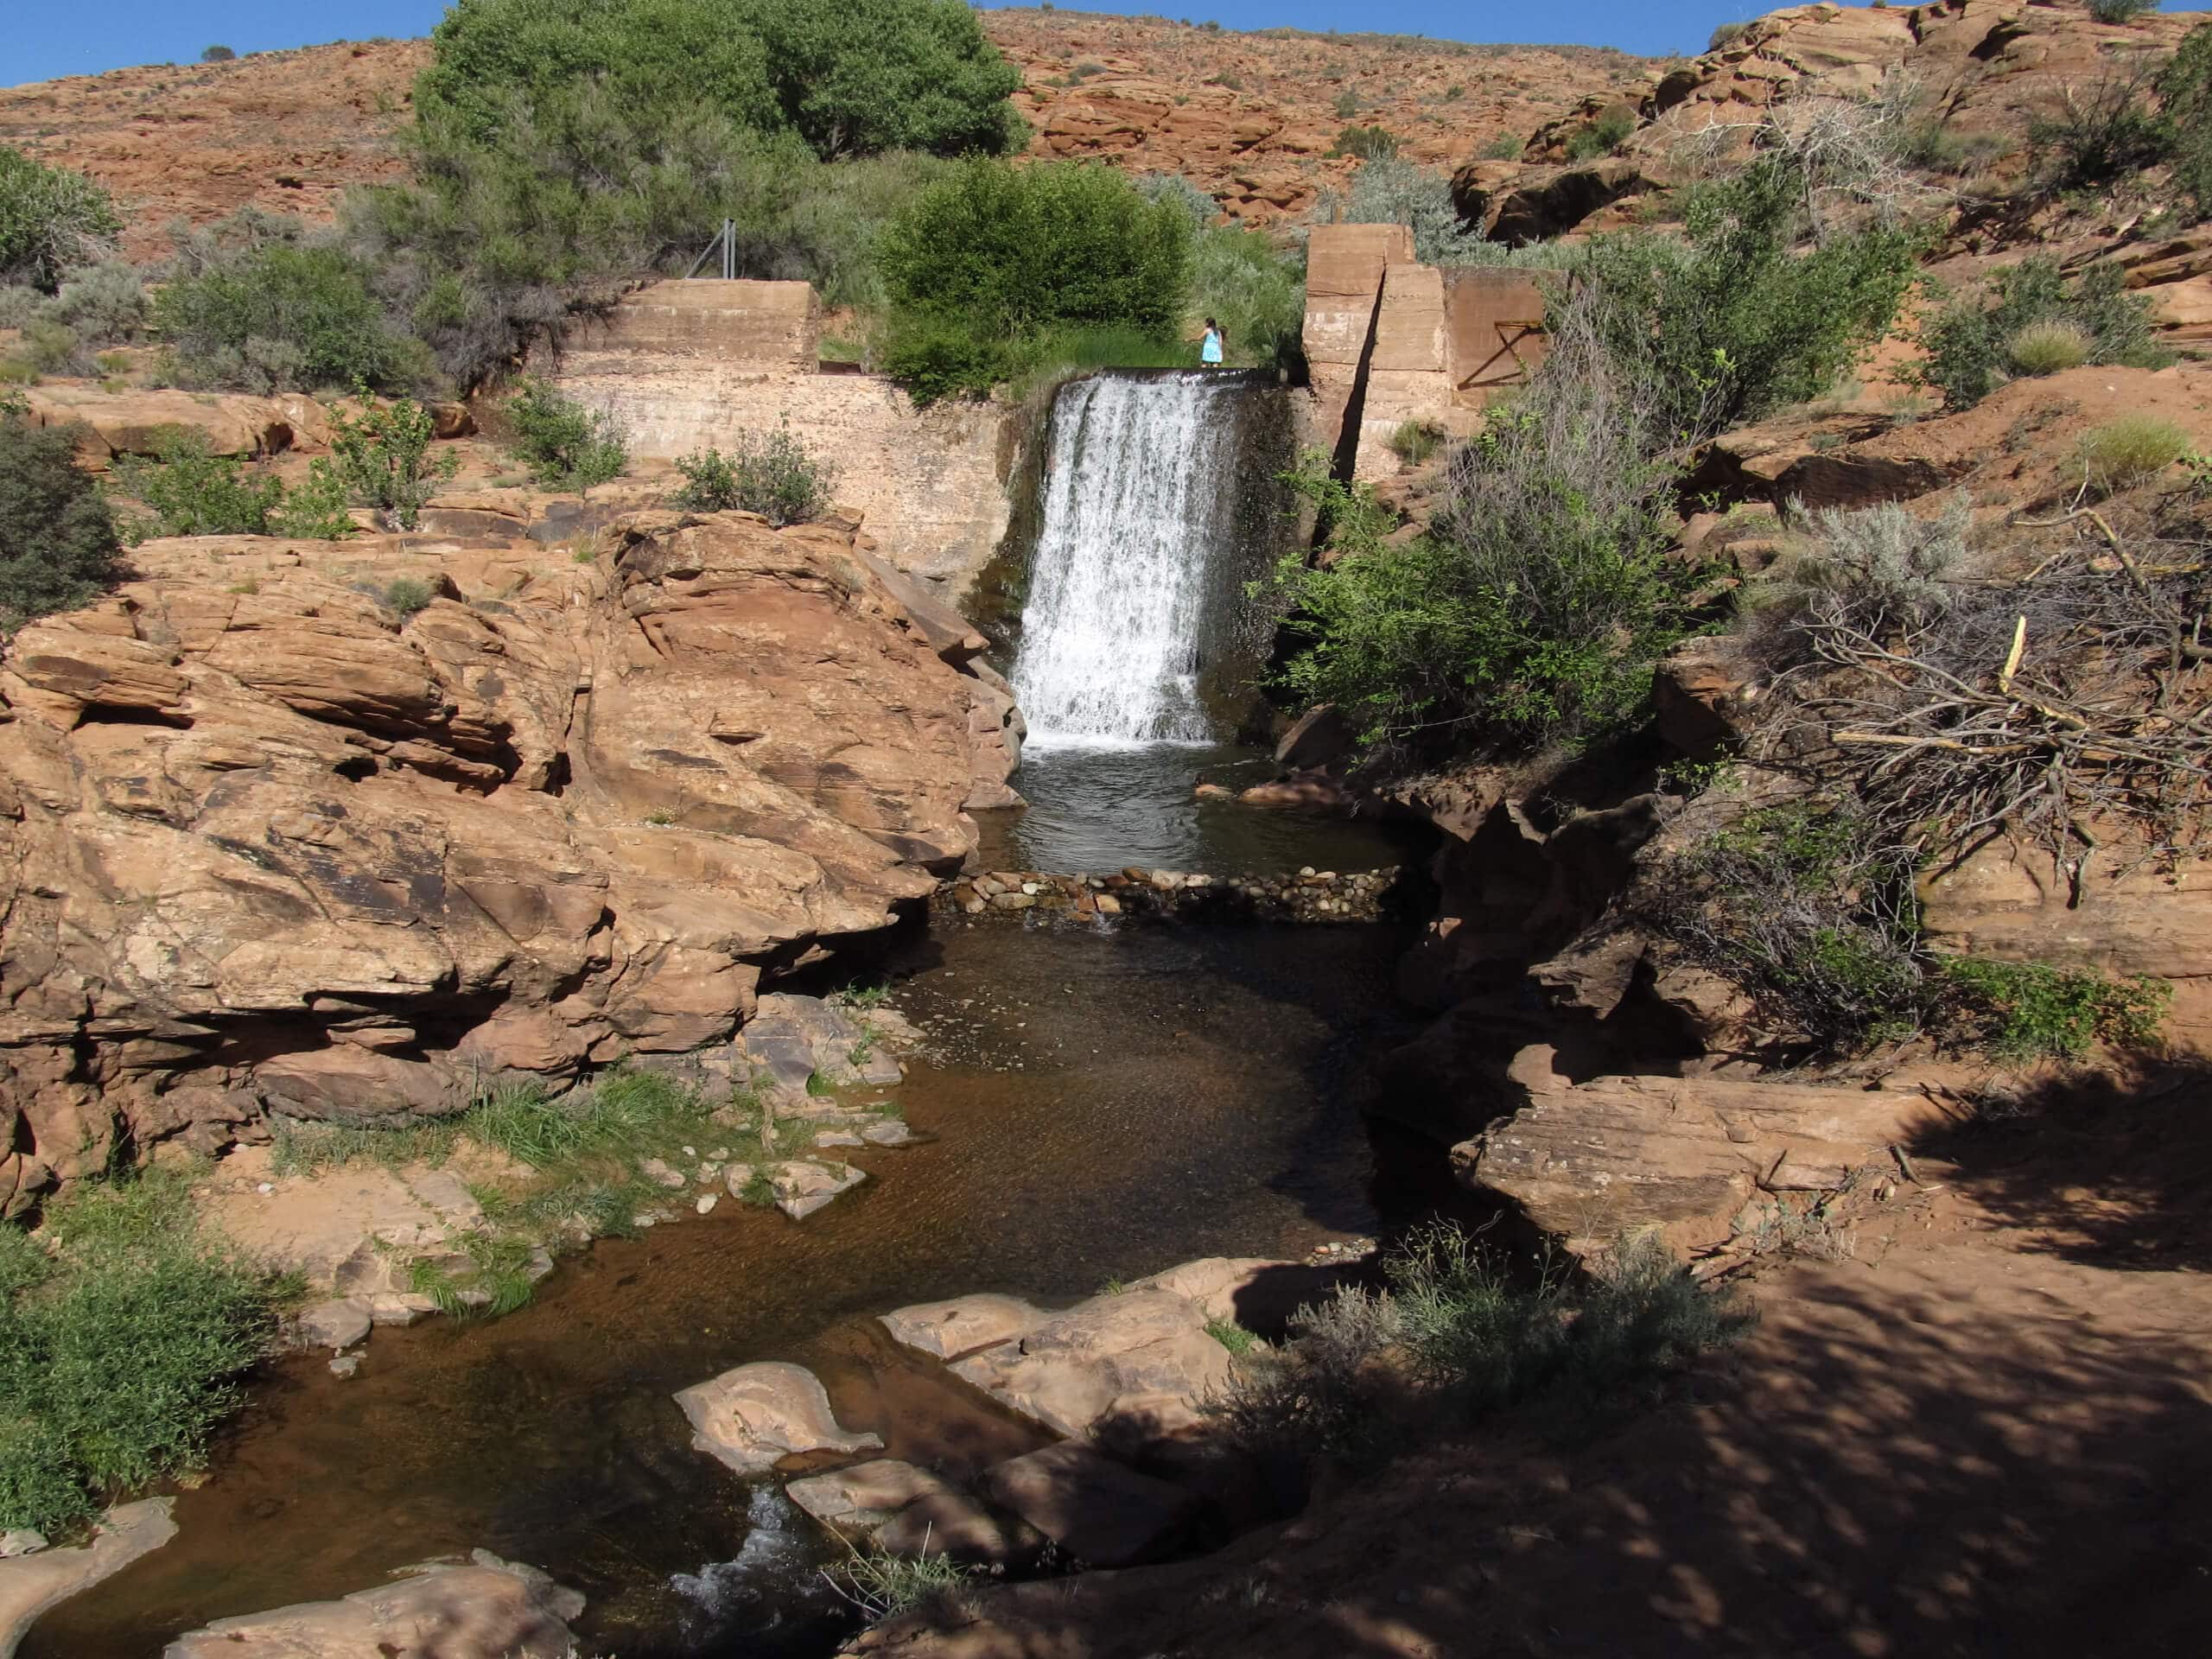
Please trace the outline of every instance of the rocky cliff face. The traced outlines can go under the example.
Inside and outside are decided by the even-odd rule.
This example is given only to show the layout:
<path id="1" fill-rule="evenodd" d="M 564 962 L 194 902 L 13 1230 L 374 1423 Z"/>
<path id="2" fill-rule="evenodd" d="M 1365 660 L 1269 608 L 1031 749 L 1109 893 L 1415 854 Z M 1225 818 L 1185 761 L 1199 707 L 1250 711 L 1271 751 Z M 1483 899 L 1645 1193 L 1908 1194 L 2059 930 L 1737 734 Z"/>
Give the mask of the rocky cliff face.
<path id="1" fill-rule="evenodd" d="M 613 559 L 546 569 L 546 554 L 394 537 L 341 544 L 215 537 L 147 543 L 133 557 L 139 575 L 92 607 L 24 628 L 0 661 L 0 1207 L 18 1209 L 49 1184 L 172 1136 L 206 1148 L 255 1128 L 268 1113 L 368 1123 L 455 1109 L 480 1081 L 509 1072 L 558 1077 L 630 1053 L 686 1050 L 727 1035 L 748 1013 L 763 973 L 888 922 L 973 848 L 964 802 L 1003 792 L 1011 703 L 974 658 L 982 643 L 867 554 L 849 524 L 772 531 L 751 516 L 638 513 L 615 528 Z M 381 598 L 403 576 L 437 594 L 410 615 Z"/>

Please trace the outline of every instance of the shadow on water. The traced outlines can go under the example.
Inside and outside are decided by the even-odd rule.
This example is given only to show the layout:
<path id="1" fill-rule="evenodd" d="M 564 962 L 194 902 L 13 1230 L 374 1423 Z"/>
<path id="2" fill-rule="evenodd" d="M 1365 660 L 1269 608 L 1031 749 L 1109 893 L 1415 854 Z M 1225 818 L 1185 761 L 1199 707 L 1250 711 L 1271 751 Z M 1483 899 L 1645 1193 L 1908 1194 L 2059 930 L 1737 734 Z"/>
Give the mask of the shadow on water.
<path id="1" fill-rule="evenodd" d="M 750 1487 L 692 1449 L 671 1393 L 747 1360 L 787 1357 L 818 1370 L 848 1426 L 876 1430 L 896 1454 L 963 1474 L 1035 1445 L 1037 1433 L 887 1342 L 872 1316 L 910 1301 L 990 1289 L 1063 1302 L 1201 1255 L 1305 1255 L 1317 1243 L 1412 1218 L 1448 1190 L 1437 1154 L 1395 1139 L 1373 1141 L 1352 1104 L 1363 1055 L 1402 1039 L 1410 1022 L 1389 990 L 1405 933 L 1389 926 L 1129 928 L 1115 933 L 985 925 L 908 936 L 891 947 L 899 1005 L 930 1031 L 933 1052 L 899 1092 L 924 1145 L 855 1154 L 877 1179 L 801 1226 L 724 1198 L 714 1214 L 601 1245 L 565 1262 L 533 1306 L 504 1319 L 378 1332 L 350 1381 L 309 1358 L 276 1366 L 203 1488 L 180 1495 L 178 1541 L 42 1624 L 23 1650 L 29 1659 L 134 1659 L 209 1618 L 364 1589 L 408 1563 L 480 1547 L 543 1566 L 593 1598 L 584 1630 L 624 1659 L 826 1654 L 850 1624 L 815 1571 L 829 1546 L 772 1487 Z"/>

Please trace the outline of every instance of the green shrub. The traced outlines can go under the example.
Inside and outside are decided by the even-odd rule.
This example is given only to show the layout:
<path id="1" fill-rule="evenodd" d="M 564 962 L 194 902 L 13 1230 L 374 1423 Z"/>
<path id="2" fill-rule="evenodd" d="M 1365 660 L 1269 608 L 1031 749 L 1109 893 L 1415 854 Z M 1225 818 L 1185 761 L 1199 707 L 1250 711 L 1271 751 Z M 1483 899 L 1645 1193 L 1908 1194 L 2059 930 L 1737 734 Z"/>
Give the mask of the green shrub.
<path id="1" fill-rule="evenodd" d="M 1748 25 L 1741 22 L 1726 22 L 1714 28 L 1709 37 L 1707 48 L 1707 52 L 1718 52 L 1737 41 L 1747 32 Z"/>
<path id="2" fill-rule="evenodd" d="M 2093 264 L 2069 283 L 2050 256 L 2033 256 L 1993 275 L 1986 296 L 1955 297 L 1922 327 L 1920 338 L 1927 357 L 1920 372 L 1927 384 L 1943 393 L 1948 406 L 1957 410 L 1980 401 L 2001 384 L 2013 340 L 2035 324 L 2059 324 L 2078 331 L 2090 342 L 2087 362 L 2161 367 L 2172 358 L 2155 340 L 2150 300 L 2125 288 L 2125 273 L 2113 265 Z"/>
<path id="3" fill-rule="evenodd" d="M 1450 180 L 1444 175 L 1394 157 L 1366 161 L 1354 172 L 1347 195 L 1339 202 L 1326 195 L 1316 204 L 1316 222 L 1404 224 L 1413 231 L 1417 258 L 1428 264 L 1452 265 L 1471 263 L 1490 245 L 1462 220 L 1452 198 Z"/>
<path id="4" fill-rule="evenodd" d="M 1140 188 L 1153 200 L 1173 201 L 1187 213 L 1192 227 L 1190 320 L 1214 317 L 1224 330 L 1226 361 L 1274 365 L 1294 368 L 1302 362 L 1304 290 L 1302 257 L 1298 251 L 1281 248 L 1265 232 L 1233 224 L 1215 223 L 1221 215 L 1213 198 L 1179 175 L 1155 175 L 1141 181 Z"/>
<path id="5" fill-rule="evenodd" d="M 1624 1240 L 1595 1260 L 1581 1281 L 1554 1266 L 1530 1281 L 1449 1223 L 1418 1229 L 1385 1263 L 1387 1291 L 1341 1287 L 1328 1301 L 1299 1311 L 1286 1344 L 1240 1356 L 1227 1389 L 1201 1408 L 1236 1441 L 1255 1450 L 1368 1457 L 1402 1447 L 1409 1418 L 1399 1377 L 1408 1378 L 1424 1416 L 1441 1433 L 1516 1408 L 1558 1434 L 1580 1435 L 1660 1398 L 1668 1382 L 1703 1353 L 1742 1338 L 1753 1318 L 1728 1291 L 1700 1287 L 1650 1234 Z"/>
<path id="6" fill-rule="evenodd" d="M 2116 493 L 2156 477 L 2192 449 L 2187 432 L 2171 422 L 2139 413 L 2123 416 L 2090 429 L 2080 441 L 2086 480 L 2092 487 L 2106 495 Z"/>
<path id="7" fill-rule="evenodd" d="M 1362 101 L 1354 88 L 1347 86 L 1341 90 L 1333 102 L 1332 107 L 1338 118 L 1349 121 L 1362 107 Z"/>
<path id="8" fill-rule="evenodd" d="M 215 44 L 204 48 L 200 60 L 204 63 L 226 62 L 234 60 L 237 55 L 233 49 L 227 45 Z"/>
<path id="9" fill-rule="evenodd" d="M 410 617 L 428 607 L 436 597 L 435 590 L 429 584 L 418 579 L 404 577 L 394 580 L 385 588 L 381 596 L 384 603 L 403 618 Z"/>
<path id="10" fill-rule="evenodd" d="M 2080 1059 L 2094 1040 L 2136 1048 L 2153 1046 L 2171 996 L 2171 983 L 2143 975 L 2120 981 L 2094 972 L 2061 969 L 2047 964 L 1955 957 L 1942 961 L 1942 970 L 1953 1014 L 1963 1039 L 2005 1059 L 2024 1060 L 2049 1057 Z"/>
<path id="11" fill-rule="evenodd" d="M 1329 154 L 1333 156 L 1354 157 L 1367 162 L 1391 160 L 1396 158 L 1401 141 L 1386 129 L 1378 125 L 1348 125 L 1341 130 Z"/>
<path id="12" fill-rule="evenodd" d="M 2005 343 L 2005 358 L 2013 370 L 2024 376 L 2041 377 L 2078 367 L 2088 361 L 2097 343 L 2080 324 L 2060 319 L 2047 319 L 2029 324 L 2014 333 Z"/>
<path id="13" fill-rule="evenodd" d="M 1919 240 L 1912 232 L 1876 226 L 1829 234 L 1806 251 L 1798 251 L 1805 221 L 1802 173 L 1784 156 L 1767 152 L 1722 181 L 1693 189 L 1685 201 L 1681 239 L 1646 232 L 1598 238 L 1582 258 L 1581 274 L 1607 296 L 1608 346 L 1615 361 L 1645 365 L 1663 427 L 1688 438 L 1819 395 L 1886 332 L 1916 270 Z"/>
<path id="14" fill-rule="evenodd" d="M 305 480 L 287 492 L 268 520 L 271 533 L 286 537 L 322 540 L 342 539 L 353 534 L 356 527 L 346 511 L 350 494 L 338 470 L 327 458 L 312 461 Z"/>
<path id="15" fill-rule="evenodd" d="M 11 630 L 25 620 L 86 603 L 115 576 L 120 543 L 110 508 L 94 480 L 76 464 L 77 432 L 73 428 L 32 427 L 22 406 L 0 397 L 0 625 Z"/>
<path id="16" fill-rule="evenodd" d="M 1873 639 L 1885 638 L 1899 627 L 1917 627 L 1944 612 L 1951 600 L 1950 582 L 1965 562 L 1972 505 L 1964 492 L 1953 493 L 1937 516 L 1924 518 L 1895 501 L 1861 510 L 1820 508 L 1808 517 L 1766 584 L 1758 615 L 1792 626 L 1811 615 L 1823 626 L 1844 625 Z"/>
<path id="17" fill-rule="evenodd" d="M 0 146 L 0 283 L 27 284 L 48 294 L 54 293 L 67 270 L 99 263 L 110 255 L 123 227 L 106 190 L 79 172 L 43 165 L 12 148 Z"/>
<path id="18" fill-rule="evenodd" d="M 543 378 L 529 376 L 502 411 L 513 432 L 511 451 L 527 467 L 534 480 L 544 488 L 587 490 L 621 475 L 628 465 L 626 442 L 611 414 L 590 410 L 561 394 Z"/>
<path id="19" fill-rule="evenodd" d="M 2124 25 L 2158 10 L 2161 0 L 2088 0 L 2090 15 L 2098 22 L 2109 25 Z"/>
<path id="20" fill-rule="evenodd" d="M 924 399 L 982 390 L 1013 372 L 1039 334 L 1057 326 L 1127 327 L 1165 341 L 1179 334 L 1189 294 L 1192 228 L 1189 215 L 1173 200 L 1151 199 L 1124 175 L 1103 166 L 1054 162 L 1020 169 L 978 162 L 927 188 L 884 236 L 880 248 L 887 288 L 896 308 L 887 333 L 883 365 Z"/>
<path id="21" fill-rule="evenodd" d="M 730 0 L 478 0 L 451 10 L 432 34 L 433 61 L 418 79 L 416 105 L 424 124 L 478 144 L 492 140 L 518 116 L 530 120 L 586 82 L 654 123 L 688 116 L 766 135 L 796 135 L 823 158 L 895 149 L 996 156 L 1019 149 L 1027 134 L 1009 101 L 1021 78 L 989 42 L 972 10 L 952 0 L 786 0 L 770 7 Z"/>
<path id="22" fill-rule="evenodd" d="M 1577 131 L 1570 140 L 1567 150 L 1571 160 L 1586 160 L 1616 152 L 1633 134 L 1636 128 L 1636 116 L 1624 106 L 1613 106 Z"/>
<path id="23" fill-rule="evenodd" d="M 956 1563 L 942 1551 L 933 1556 L 925 1549 L 912 1558 L 870 1548 L 864 1552 L 854 1548 L 846 1560 L 822 1570 L 831 1588 L 872 1623 L 880 1623 L 938 1601 L 957 1592 L 973 1575 L 973 1570 Z"/>
<path id="24" fill-rule="evenodd" d="M 274 1333 L 277 1286 L 234 1261 L 196 1230 L 182 1179 L 150 1172 L 130 1180 L 79 1185 L 52 1206 L 48 1232 L 57 1248 L 50 1257 L 11 1225 L 0 1223 L 0 1528 L 31 1527 L 54 1535 L 85 1522 L 101 1502 L 199 1466 L 213 1431 L 239 1402 L 236 1377 L 263 1354 Z"/>
<path id="25" fill-rule="evenodd" d="M 250 474 L 240 457 L 212 454 L 207 435 L 196 428 L 167 427 L 153 435 L 154 458 L 118 457 L 112 469 L 117 487 L 149 508 L 154 518 L 126 526 L 125 540 L 132 545 L 149 537 L 226 534 L 264 535 L 270 533 L 271 514 L 281 507 L 285 492 L 282 481 L 270 474 Z"/>
<path id="26" fill-rule="evenodd" d="M 54 319 L 49 313 L 33 319 L 23 328 L 20 349 L 23 359 L 36 373 L 83 376 L 96 372 L 92 353 L 77 331 Z"/>
<path id="27" fill-rule="evenodd" d="M 1486 143 L 1478 153 L 1483 159 L 1501 160 L 1515 160 L 1520 156 L 1524 148 L 1524 140 L 1511 132 L 1500 131 Z"/>
<path id="28" fill-rule="evenodd" d="M 713 448 L 675 462 L 687 481 L 675 499 L 680 506 L 708 512 L 737 509 L 761 515 L 774 527 L 811 522 L 827 509 L 836 470 L 832 464 L 814 455 L 790 430 L 786 422 L 772 433 L 742 435 L 727 458 Z"/>
<path id="29" fill-rule="evenodd" d="M 106 345 L 130 340 L 143 332 L 147 319 L 148 303 L 142 280 L 134 268 L 117 259 L 67 271 L 45 315 L 73 330 L 88 344 Z"/>
<path id="30" fill-rule="evenodd" d="M 1631 718 L 1643 707 L 1654 662 L 1681 632 L 1681 568 L 1664 558 L 1663 469 L 1655 468 L 1640 414 L 1572 372 L 1569 346 L 1519 405 L 1495 410 L 1484 430 L 1454 456 L 1429 534 L 1395 545 L 1383 540 L 1393 522 L 1367 487 L 1337 483 L 1317 451 L 1288 481 L 1319 509 L 1336 559 L 1319 568 L 1286 559 L 1277 578 L 1294 609 L 1285 627 L 1301 644 L 1282 671 L 1285 683 L 1305 702 L 1332 702 L 1371 741 L 1416 740 L 1425 729 L 1452 733 L 1459 740 L 1587 741 Z"/>
<path id="31" fill-rule="evenodd" d="M 337 248 L 273 243 L 222 255 L 195 274 L 181 276 L 164 286 L 153 304 L 153 322 L 168 345 L 181 383 L 264 391 L 363 385 L 378 391 L 404 390 L 423 379 L 428 367 L 420 345 L 393 330 L 369 287 L 367 268 Z"/>
<path id="32" fill-rule="evenodd" d="M 430 459 L 435 425 L 429 411 L 410 398 L 379 407 L 364 389 L 358 393 L 353 415 L 334 406 L 330 411 L 332 472 L 352 502 L 377 509 L 395 529 L 413 530 L 418 523 L 420 510 L 458 470 L 459 458 L 449 452 Z"/>
<path id="33" fill-rule="evenodd" d="M 2187 201 L 2190 216 L 2200 219 L 2212 213 L 2212 25 L 2200 25 L 2190 30 L 2156 76 L 2154 84 L 2164 118 L 2171 124 L 2173 137 L 2171 175 L 2175 190 Z"/>

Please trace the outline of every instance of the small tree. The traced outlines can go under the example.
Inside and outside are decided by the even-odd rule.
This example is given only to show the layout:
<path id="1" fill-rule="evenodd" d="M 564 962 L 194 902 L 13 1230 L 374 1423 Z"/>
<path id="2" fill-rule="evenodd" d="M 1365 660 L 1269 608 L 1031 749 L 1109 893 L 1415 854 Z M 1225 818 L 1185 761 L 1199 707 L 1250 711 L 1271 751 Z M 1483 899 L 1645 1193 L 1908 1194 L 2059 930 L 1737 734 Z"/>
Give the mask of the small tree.
<path id="1" fill-rule="evenodd" d="M 49 295 L 57 289 L 66 270 L 96 263 L 111 254 L 122 226 L 107 191 L 81 173 L 43 165 L 12 148 L 0 147 L 0 283 L 25 283 Z"/>
<path id="2" fill-rule="evenodd" d="M 226 45 L 216 44 L 205 48 L 200 60 L 204 63 L 227 62 L 234 60 L 237 54 L 232 48 Z"/>
<path id="3" fill-rule="evenodd" d="M 116 486 L 149 507 L 155 517 L 125 525 L 124 538 L 132 545 L 155 536 L 176 537 L 229 533 L 258 535 L 269 534 L 270 516 L 282 504 L 285 489 L 274 475 L 249 476 L 239 457 L 213 454 L 207 434 L 194 427 L 164 427 L 153 435 L 154 458 L 122 457 L 112 468 Z"/>
<path id="4" fill-rule="evenodd" d="M 678 505 L 699 511 L 742 510 L 760 514 L 776 528 L 812 521 L 827 508 L 836 468 L 815 456 L 790 431 L 787 422 L 772 433 L 741 435 L 727 458 L 714 448 L 677 460 L 676 465 L 687 481 L 675 498 Z"/>
<path id="5" fill-rule="evenodd" d="M 77 434 L 73 429 L 31 426 L 22 402 L 0 397 L 0 622 L 11 628 L 31 618 L 86 603 L 114 575 L 120 544 L 111 512 L 95 481 L 76 464 Z"/>
<path id="6" fill-rule="evenodd" d="M 621 475 L 627 467 L 626 444 L 616 422 L 607 412 L 593 410 L 562 395 L 543 378 L 525 378 L 517 395 L 507 402 L 504 411 L 515 435 L 512 448 L 541 486 L 550 489 L 572 488 L 582 492 Z"/>
<path id="7" fill-rule="evenodd" d="M 356 413 L 350 417 L 340 408 L 331 410 L 332 457 L 337 476 L 355 502 L 377 509 L 394 527 L 410 531 L 417 525 L 421 508 L 458 469 L 458 457 L 449 452 L 430 460 L 435 425 L 429 412 L 412 399 L 403 398 L 387 406 L 378 406 L 364 386 L 357 390 Z"/>

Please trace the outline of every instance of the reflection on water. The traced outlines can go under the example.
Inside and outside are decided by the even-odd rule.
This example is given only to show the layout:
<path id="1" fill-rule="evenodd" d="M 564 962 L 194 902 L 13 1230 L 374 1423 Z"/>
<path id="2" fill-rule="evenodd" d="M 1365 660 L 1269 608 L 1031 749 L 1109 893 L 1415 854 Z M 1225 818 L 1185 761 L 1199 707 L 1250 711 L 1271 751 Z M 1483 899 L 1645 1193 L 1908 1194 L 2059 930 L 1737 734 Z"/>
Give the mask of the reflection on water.
<path id="1" fill-rule="evenodd" d="M 1405 825 L 1195 799 L 1192 788 L 1200 779 L 1236 790 L 1271 779 L 1275 770 L 1267 752 L 1227 745 L 1152 744 L 1116 747 L 1031 744 L 1013 781 L 1028 802 L 1027 808 L 976 814 L 982 831 L 982 861 L 985 868 L 1096 874 L 1136 866 L 1222 874 L 1281 874 L 1307 866 L 1341 870 L 1367 869 L 1403 861 L 1414 841 Z"/>
<path id="2" fill-rule="evenodd" d="M 1321 1239 L 1388 1226 L 1431 1199 L 1401 1179 L 1396 1143 L 1370 1140 L 1347 1093 L 1360 1056 L 1402 1034 L 1387 987 L 1406 937 L 1392 928 L 1250 928 L 1084 931 L 963 927 L 910 939 L 896 1001 L 944 1036 L 946 1053 L 901 1090 L 911 1122 L 934 1139 L 915 1147 L 855 1154 L 878 1178 L 801 1225 L 734 1204 L 567 1260 L 531 1307 L 502 1320 L 378 1331 L 350 1381 L 308 1357 L 278 1366 L 204 1488 L 180 1495 L 178 1541 L 43 1622 L 23 1650 L 29 1659 L 147 1659 L 169 1637 L 213 1618 L 363 1589 L 403 1565 L 479 1547 L 542 1566 L 590 1596 L 587 1635 L 625 1659 L 828 1654 L 849 1623 L 814 1570 L 830 1547 L 785 1507 L 693 1450 L 671 1393 L 746 1360 L 791 1358 L 821 1374 L 847 1426 L 882 1433 L 891 1453 L 963 1474 L 1033 1446 L 1037 1433 L 885 1339 L 871 1316 L 906 1302 L 986 1289 L 1068 1300 L 1199 1255 L 1302 1255 Z M 1425 1177 L 1441 1160 L 1405 1154 Z"/>

